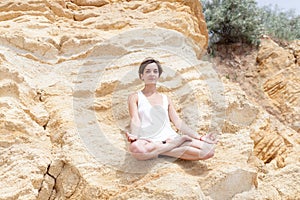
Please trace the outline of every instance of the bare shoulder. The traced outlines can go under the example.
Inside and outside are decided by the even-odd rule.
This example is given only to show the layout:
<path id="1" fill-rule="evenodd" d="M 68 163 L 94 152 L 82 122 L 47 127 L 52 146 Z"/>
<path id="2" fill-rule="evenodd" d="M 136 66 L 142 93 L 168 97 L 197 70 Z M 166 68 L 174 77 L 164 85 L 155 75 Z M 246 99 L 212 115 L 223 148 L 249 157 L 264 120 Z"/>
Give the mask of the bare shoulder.
<path id="1" fill-rule="evenodd" d="M 135 92 L 131 94 L 128 96 L 128 101 L 130 102 L 134 101 L 132 102 L 136 102 L 138 98 L 138 96 L 137 92 Z"/>
<path id="2" fill-rule="evenodd" d="M 170 97 L 166 94 L 162 93 L 160 93 L 163 97 L 163 98 L 167 99 L 168 106 L 171 105 L 172 105 L 172 101 Z"/>

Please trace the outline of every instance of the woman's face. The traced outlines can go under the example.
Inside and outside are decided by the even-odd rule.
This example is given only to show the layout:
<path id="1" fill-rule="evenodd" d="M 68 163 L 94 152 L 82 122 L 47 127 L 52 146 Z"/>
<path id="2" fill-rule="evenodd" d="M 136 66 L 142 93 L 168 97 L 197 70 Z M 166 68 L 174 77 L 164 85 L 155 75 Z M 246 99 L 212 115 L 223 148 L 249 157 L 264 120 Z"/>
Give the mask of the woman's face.
<path id="1" fill-rule="evenodd" d="M 144 70 L 142 76 L 141 74 L 141 78 L 145 83 L 146 84 L 156 84 L 159 77 L 159 73 L 158 66 L 157 67 L 156 63 L 151 63 L 147 65 Z"/>

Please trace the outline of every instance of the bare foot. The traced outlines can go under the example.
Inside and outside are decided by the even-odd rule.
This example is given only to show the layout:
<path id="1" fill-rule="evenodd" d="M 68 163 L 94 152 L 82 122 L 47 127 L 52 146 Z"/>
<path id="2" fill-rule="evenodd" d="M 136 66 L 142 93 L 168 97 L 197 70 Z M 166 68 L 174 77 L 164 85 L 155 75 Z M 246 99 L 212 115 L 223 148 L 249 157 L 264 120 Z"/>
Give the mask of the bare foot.
<path id="1" fill-rule="evenodd" d="M 201 136 L 200 139 L 201 141 L 211 144 L 215 144 L 219 141 L 218 140 L 215 133 L 208 133 L 208 134 Z"/>
<path id="2" fill-rule="evenodd" d="M 177 137 L 171 140 L 168 139 L 167 142 L 175 144 L 177 146 L 179 146 L 183 143 L 187 141 L 192 141 L 192 138 L 186 135 L 182 135 L 182 136 Z"/>

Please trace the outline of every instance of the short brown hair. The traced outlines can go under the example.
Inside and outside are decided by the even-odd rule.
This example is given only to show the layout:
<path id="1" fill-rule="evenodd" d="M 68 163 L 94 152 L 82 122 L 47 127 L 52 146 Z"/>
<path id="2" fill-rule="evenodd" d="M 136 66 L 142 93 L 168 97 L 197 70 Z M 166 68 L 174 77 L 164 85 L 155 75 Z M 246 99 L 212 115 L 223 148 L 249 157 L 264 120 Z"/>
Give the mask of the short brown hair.
<path id="1" fill-rule="evenodd" d="M 139 73 L 139 77 L 141 78 L 141 74 L 143 74 L 145 68 L 148 64 L 155 63 L 157 65 L 159 73 L 159 78 L 160 76 L 161 75 L 163 71 L 161 65 L 159 61 L 154 59 L 155 58 L 148 57 L 144 59 L 140 65 L 138 73 Z"/>

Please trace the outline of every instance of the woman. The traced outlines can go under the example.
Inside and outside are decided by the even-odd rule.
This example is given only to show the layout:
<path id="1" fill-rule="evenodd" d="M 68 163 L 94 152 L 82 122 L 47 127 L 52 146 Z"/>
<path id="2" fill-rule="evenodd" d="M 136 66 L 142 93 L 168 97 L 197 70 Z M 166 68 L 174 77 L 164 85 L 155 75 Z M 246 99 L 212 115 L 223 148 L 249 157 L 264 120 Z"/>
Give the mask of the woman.
<path id="1" fill-rule="evenodd" d="M 164 155 L 189 160 L 202 160 L 210 158 L 214 155 L 214 145 L 217 141 L 212 134 L 201 136 L 189 128 L 179 117 L 170 98 L 165 95 L 158 92 L 156 86 L 158 80 L 163 71 L 161 67 L 160 62 L 152 58 L 146 58 L 141 64 L 139 70 L 139 76 L 145 85 L 142 90 L 132 94 L 128 98 L 128 104 L 131 120 L 130 122 L 131 134 L 127 133 L 127 138 L 130 143 L 129 146 L 129 150 L 134 157 L 139 160 L 145 160 L 157 157 L 159 155 Z M 174 124 L 177 129 L 183 133 L 183 135 L 177 134 L 171 127 L 170 121 Z"/>

